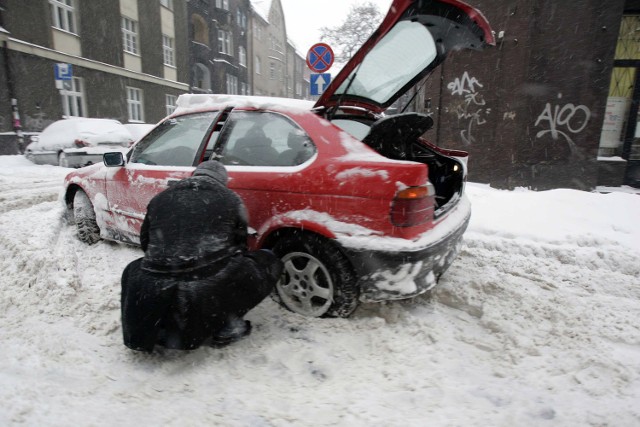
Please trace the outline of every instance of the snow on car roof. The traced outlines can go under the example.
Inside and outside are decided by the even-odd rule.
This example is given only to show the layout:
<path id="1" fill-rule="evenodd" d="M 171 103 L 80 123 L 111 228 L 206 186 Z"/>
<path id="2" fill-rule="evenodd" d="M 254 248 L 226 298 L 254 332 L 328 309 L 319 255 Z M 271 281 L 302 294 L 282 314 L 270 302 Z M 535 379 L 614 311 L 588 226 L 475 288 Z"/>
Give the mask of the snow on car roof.
<path id="1" fill-rule="evenodd" d="M 228 107 L 266 109 L 277 109 L 296 110 L 302 112 L 310 111 L 314 105 L 313 101 L 286 98 L 236 95 L 216 94 L 183 94 L 178 97 L 175 113 L 180 114 L 204 110 L 214 110 L 223 109 Z"/>
<path id="2" fill-rule="evenodd" d="M 132 137 L 123 125 L 119 121 L 111 119 L 93 118 L 84 118 L 75 117 L 58 120 L 54 122 L 45 128 L 40 137 L 40 146 L 44 148 L 58 145 L 65 146 L 72 146 L 74 139 L 82 139 L 93 145 L 103 142 L 114 142 L 114 143 L 131 141 Z"/>

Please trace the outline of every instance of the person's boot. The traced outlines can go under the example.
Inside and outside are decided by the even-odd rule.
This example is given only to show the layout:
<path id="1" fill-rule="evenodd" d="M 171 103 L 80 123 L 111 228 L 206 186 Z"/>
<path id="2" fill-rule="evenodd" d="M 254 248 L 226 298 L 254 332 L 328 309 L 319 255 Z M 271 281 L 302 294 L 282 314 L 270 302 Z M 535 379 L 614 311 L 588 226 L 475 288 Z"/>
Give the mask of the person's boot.
<path id="1" fill-rule="evenodd" d="M 212 338 L 212 345 L 226 345 L 236 341 L 250 334 L 252 329 L 251 322 L 236 315 L 229 315 L 224 324 L 219 330 L 215 332 Z"/>

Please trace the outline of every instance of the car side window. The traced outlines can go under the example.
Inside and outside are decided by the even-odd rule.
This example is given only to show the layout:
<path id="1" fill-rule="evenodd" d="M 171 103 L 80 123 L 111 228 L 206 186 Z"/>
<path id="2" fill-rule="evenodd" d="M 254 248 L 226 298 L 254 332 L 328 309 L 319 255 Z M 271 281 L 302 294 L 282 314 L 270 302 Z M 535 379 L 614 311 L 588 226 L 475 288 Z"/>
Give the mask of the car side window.
<path id="1" fill-rule="evenodd" d="M 182 116 L 166 120 L 155 128 L 135 146 L 129 161 L 133 163 L 139 163 L 151 165 L 174 166 L 193 166 L 196 161 L 196 157 L 204 139 L 210 135 L 210 129 L 217 117 L 218 112 L 208 112 Z"/>
<path id="2" fill-rule="evenodd" d="M 220 138 L 222 142 L 221 162 L 226 165 L 277 166 L 295 166 L 303 163 L 315 154 L 316 148 L 309 137 L 291 120 L 282 115 L 268 112 L 245 111 L 231 113 Z"/>

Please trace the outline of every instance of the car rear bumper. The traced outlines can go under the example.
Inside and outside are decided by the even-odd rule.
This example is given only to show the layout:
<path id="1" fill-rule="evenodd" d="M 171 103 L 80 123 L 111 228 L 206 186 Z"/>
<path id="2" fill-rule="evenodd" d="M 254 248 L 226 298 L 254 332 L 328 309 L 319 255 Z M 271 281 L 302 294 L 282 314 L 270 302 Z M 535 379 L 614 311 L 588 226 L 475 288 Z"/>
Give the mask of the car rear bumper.
<path id="1" fill-rule="evenodd" d="M 410 298 L 423 293 L 433 288 L 442 274 L 446 271 L 455 259 L 461 247 L 463 235 L 468 225 L 471 213 L 470 204 L 467 199 L 463 198 L 455 209 L 441 221 L 429 232 L 415 242 L 415 246 L 400 250 L 386 249 L 384 244 L 378 244 L 378 249 L 356 249 L 343 246 L 359 277 L 360 293 L 360 300 L 364 302 L 374 302 Z M 430 238 L 429 233 L 438 234 Z"/>

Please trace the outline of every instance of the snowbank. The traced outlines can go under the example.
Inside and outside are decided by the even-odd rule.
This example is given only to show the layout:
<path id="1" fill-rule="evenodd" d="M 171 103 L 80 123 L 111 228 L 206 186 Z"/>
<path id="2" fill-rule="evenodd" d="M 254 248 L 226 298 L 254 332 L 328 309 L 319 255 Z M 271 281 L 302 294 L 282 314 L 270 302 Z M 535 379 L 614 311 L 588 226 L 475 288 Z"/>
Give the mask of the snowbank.
<path id="1" fill-rule="evenodd" d="M 640 195 L 616 193 L 601 194 L 564 190 L 541 192 L 497 190 L 473 183 L 466 188 L 474 210 L 462 252 L 431 295 L 408 301 L 360 306 L 352 319 L 307 319 L 286 311 L 269 299 L 247 315 L 255 327 L 249 338 L 223 349 L 203 348 L 190 352 L 167 351 L 149 356 L 132 352 L 122 345 L 119 315 L 119 277 L 126 264 L 142 254 L 138 248 L 106 242 L 87 247 L 76 239 L 74 229 L 61 221 L 62 206 L 56 201 L 66 169 L 50 166 L 36 166 L 19 156 L 0 156 L 0 344 L 0 425 L 68 426 L 79 425 L 367 426 L 481 425 L 504 426 L 640 425 L 640 373 Z"/>

